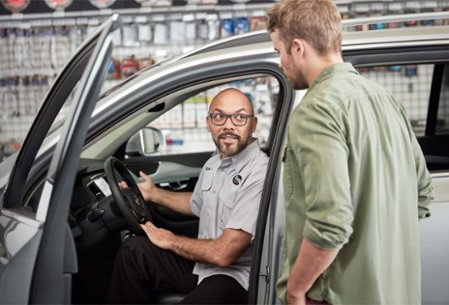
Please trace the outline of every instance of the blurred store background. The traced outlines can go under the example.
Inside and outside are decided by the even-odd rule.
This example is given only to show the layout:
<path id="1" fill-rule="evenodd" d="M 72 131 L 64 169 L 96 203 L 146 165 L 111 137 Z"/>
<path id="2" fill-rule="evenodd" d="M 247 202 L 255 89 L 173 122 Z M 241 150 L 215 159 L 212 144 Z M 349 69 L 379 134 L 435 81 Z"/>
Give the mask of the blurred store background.
<path id="1" fill-rule="evenodd" d="M 114 35 L 114 49 L 104 89 L 107 90 L 135 73 L 139 70 L 219 39 L 266 28 L 266 11 L 275 1 L 172 0 L 0 0 L 0 159 L 19 149 L 47 91 L 58 72 L 80 44 L 111 12 L 119 12 L 123 18 L 123 28 Z M 368 68 L 359 71 L 365 75 L 387 86 L 400 100 L 406 100 L 413 125 L 417 131 L 426 113 L 425 105 L 420 105 L 420 101 L 425 101 L 432 73 L 432 67 L 420 66 L 399 66 Z M 211 91 L 190 99 L 157 120 L 153 126 L 161 129 L 166 137 L 168 147 L 175 149 L 189 143 L 199 143 L 208 136 L 206 130 L 201 134 L 196 134 L 196 127 L 204 125 L 208 104 L 215 93 Z M 443 0 L 402 1 L 398 0 L 335 0 L 344 19 L 380 15 L 441 11 L 449 10 L 449 1 Z M 262 123 L 271 117 L 271 100 L 277 93 L 278 87 L 269 77 L 248 82 L 243 81 L 234 85 L 243 88 L 257 103 L 256 108 Z M 381 30 L 387 28 L 418 26 L 433 26 L 449 22 L 445 20 L 427 20 L 420 22 L 390 22 L 361 27 L 347 27 L 345 31 Z M 257 135 L 262 142 L 265 135 Z"/>

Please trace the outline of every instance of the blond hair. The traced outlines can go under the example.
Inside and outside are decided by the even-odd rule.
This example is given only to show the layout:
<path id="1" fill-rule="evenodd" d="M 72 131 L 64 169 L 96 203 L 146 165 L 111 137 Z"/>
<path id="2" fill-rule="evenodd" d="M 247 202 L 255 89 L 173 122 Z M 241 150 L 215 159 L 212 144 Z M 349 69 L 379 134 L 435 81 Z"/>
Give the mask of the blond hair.
<path id="1" fill-rule="evenodd" d="M 268 31 L 272 32 L 279 29 L 279 36 L 285 45 L 288 53 L 290 52 L 293 39 L 300 38 L 306 41 L 321 55 L 325 55 L 331 53 L 341 53 L 341 41 L 342 37 L 341 22 L 341 16 L 333 0 L 285 0 L 273 6 L 268 12 L 269 21 L 267 27 Z"/>

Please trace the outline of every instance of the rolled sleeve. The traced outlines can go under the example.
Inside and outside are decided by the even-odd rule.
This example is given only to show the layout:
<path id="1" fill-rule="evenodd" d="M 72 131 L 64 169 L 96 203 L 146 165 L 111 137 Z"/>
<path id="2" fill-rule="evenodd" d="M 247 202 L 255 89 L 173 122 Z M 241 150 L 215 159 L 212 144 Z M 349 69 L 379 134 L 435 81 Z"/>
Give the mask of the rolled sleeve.
<path id="1" fill-rule="evenodd" d="M 418 186 L 417 184 L 418 192 L 418 215 L 419 219 L 430 217 L 429 205 L 433 201 L 434 197 L 434 190 L 432 184 L 432 179 L 430 174 L 427 168 L 424 156 L 415 136 L 413 136 L 413 141 L 415 161 L 416 166 L 417 178 Z"/>
<path id="2" fill-rule="evenodd" d="M 306 218 L 304 230 L 304 237 L 319 248 L 328 250 L 339 249 L 346 243 L 352 233 L 353 209 L 351 200 L 350 183 L 347 163 L 348 157 L 348 149 L 345 141 L 343 124 L 338 124 L 343 120 L 339 116 L 340 110 L 316 103 L 298 106 L 298 118 L 295 122 L 298 131 L 297 142 L 291 146 L 297 148 L 294 152 L 300 166 L 305 183 Z"/>

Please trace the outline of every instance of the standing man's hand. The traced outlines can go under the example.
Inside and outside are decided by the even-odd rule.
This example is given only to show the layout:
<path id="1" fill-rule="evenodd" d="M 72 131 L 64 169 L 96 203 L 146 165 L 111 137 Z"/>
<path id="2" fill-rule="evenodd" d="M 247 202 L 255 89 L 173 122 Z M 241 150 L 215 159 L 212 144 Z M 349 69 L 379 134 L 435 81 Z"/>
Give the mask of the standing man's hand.
<path id="1" fill-rule="evenodd" d="M 176 235 L 169 231 L 161 228 L 157 228 L 153 223 L 149 222 L 140 225 L 152 243 L 160 248 L 167 250 L 171 250 L 171 246 L 175 240 L 176 239 Z"/>

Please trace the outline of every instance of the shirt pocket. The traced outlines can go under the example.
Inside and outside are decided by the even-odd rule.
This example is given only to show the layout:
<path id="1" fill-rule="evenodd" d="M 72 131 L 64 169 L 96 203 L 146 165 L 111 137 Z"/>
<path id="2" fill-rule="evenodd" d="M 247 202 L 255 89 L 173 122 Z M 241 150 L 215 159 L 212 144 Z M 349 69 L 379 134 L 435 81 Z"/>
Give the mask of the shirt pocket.
<path id="1" fill-rule="evenodd" d="M 219 195 L 220 207 L 219 223 L 221 228 L 223 229 L 227 224 L 231 215 L 233 209 L 235 205 L 235 201 L 236 193 L 229 189 L 226 189 L 221 191 Z"/>
<path id="2" fill-rule="evenodd" d="M 284 191 L 284 197 L 287 201 L 292 196 L 293 190 L 292 170 L 291 165 L 291 160 L 288 159 L 291 158 L 291 149 L 287 145 L 284 149 L 283 155 L 282 159 L 284 167 L 283 179 Z"/>

